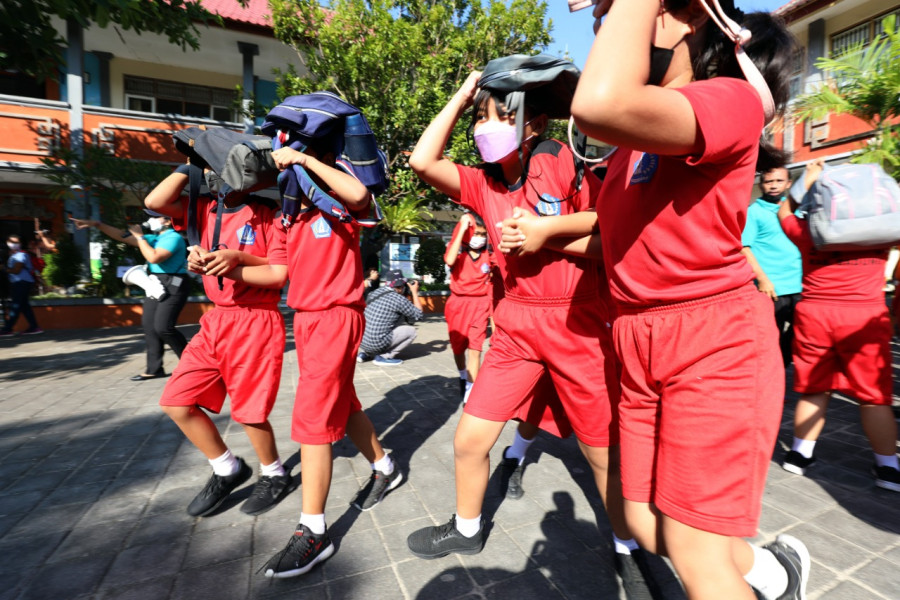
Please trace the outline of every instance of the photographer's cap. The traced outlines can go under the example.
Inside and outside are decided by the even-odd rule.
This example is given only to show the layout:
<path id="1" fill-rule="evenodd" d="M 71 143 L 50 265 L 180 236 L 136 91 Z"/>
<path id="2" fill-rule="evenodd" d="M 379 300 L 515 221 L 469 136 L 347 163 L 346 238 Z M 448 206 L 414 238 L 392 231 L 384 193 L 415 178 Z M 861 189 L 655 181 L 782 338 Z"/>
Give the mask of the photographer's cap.
<path id="1" fill-rule="evenodd" d="M 407 283 L 407 280 L 404 278 L 396 278 L 391 281 L 391 287 L 397 289 L 395 288 L 400 288 L 404 287 Z"/>

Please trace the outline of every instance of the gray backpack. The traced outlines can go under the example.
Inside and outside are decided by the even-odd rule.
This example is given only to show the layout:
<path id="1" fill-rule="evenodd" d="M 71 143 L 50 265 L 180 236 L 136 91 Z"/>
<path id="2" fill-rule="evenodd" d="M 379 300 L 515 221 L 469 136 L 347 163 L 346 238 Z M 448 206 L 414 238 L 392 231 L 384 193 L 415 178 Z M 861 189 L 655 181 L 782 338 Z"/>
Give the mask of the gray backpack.
<path id="1" fill-rule="evenodd" d="M 817 250 L 831 251 L 888 248 L 900 243 L 900 186 L 877 164 L 846 164 L 838 166 L 825 166 L 821 174 L 808 191 L 804 191 L 802 176 L 791 188 L 790 194 L 799 204 L 799 210 L 806 212 L 812 240 Z"/>

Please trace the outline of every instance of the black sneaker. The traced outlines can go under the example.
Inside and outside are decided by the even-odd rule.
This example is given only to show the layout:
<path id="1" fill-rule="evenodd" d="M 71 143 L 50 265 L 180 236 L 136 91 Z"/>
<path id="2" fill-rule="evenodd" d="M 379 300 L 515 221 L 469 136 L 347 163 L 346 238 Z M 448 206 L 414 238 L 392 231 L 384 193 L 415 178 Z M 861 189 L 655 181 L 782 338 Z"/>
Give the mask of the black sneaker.
<path id="1" fill-rule="evenodd" d="M 482 519 L 480 531 L 471 538 L 463 536 L 455 527 L 455 514 L 448 523 L 440 526 L 427 527 L 416 531 L 408 536 L 407 543 L 410 550 L 415 556 L 426 559 L 433 559 L 442 557 L 454 552 L 469 555 L 479 553 L 483 547 L 484 522 Z"/>
<path id="2" fill-rule="evenodd" d="M 872 472 L 875 477 L 875 483 L 877 487 L 897 492 L 900 492 L 900 471 L 889 466 L 879 466 L 875 465 L 872 469 Z"/>
<path id="3" fill-rule="evenodd" d="M 816 461 L 815 456 L 807 458 L 792 449 L 784 457 L 782 464 L 782 468 L 789 472 L 800 475 L 804 475 L 807 469 L 811 467 Z"/>
<path id="4" fill-rule="evenodd" d="M 263 566 L 264 576 L 272 578 L 288 578 L 305 574 L 317 564 L 327 559 L 333 554 L 335 549 L 326 531 L 320 535 L 313 534 L 307 526 L 300 524 L 294 533 L 284 550 L 274 556 Z"/>
<path id="5" fill-rule="evenodd" d="M 776 541 L 763 547 L 771 552 L 785 569 L 788 576 L 788 584 L 786 590 L 777 600 L 806 600 L 806 587 L 811 566 L 810 557 L 806 547 L 800 540 L 789 535 L 783 534 L 776 537 Z"/>
<path id="6" fill-rule="evenodd" d="M 628 600 L 652 600 L 654 598 L 636 559 L 637 557 L 631 554 L 623 554 L 615 551 L 615 562 L 616 570 L 621 580 L 623 589 Z"/>
<path id="7" fill-rule="evenodd" d="M 524 461 L 520 464 L 519 459 L 506 457 L 506 453 L 509 447 L 505 447 L 503 454 L 503 458 L 501 464 L 501 490 L 505 489 L 505 497 L 512 499 L 520 499 L 524 494 L 524 490 L 522 486 L 522 479 L 524 468 Z"/>
<path id="8" fill-rule="evenodd" d="M 187 509 L 188 514 L 192 516 L 205 516 L 213 512 L 222 504 L 232 491 L 251 477 L 252 471 L 242 458 L 238 458 L 239 466 L 238 472 L 229 476 L 221 476 L 213 474 L 199 494 L 192 500 Z"/>
<path id="9" fill-rule="evenodd" d="M 362 511 L 367 511 L 373 508 L 382 500 L 386 493 L 396 488 L 403 481 L 403 476 L 396 464 L 392 474 L 386 475 L 380 471 L 374 470 L 366 484 L 361 488 L 352 502 L 351 505 Z"/>
<path id="10" fill-rule="evenodd" d="M 290 472 L 286 471 L 284 475 L 278 476 L 260 476 L 255 485 L 252 493 L 242 505 L 240 510 L 249 515 L 259 515 L 270 510 L 295 488 Z"/>

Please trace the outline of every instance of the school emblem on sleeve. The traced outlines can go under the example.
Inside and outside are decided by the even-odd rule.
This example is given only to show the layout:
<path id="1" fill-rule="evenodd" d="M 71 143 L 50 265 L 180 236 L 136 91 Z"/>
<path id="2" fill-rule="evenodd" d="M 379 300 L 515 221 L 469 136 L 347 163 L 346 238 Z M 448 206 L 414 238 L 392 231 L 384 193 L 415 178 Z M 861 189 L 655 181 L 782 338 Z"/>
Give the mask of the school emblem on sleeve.
<path id="1" fill-rule="evenodd" d="M 641 157 L 634 163 L 632 177 L 629 184 L 637 184 L 646 183 L 652 180 L 654 175 L 658 168 L 659 164 L 659 156 L 655 154 L 642 153 Z"/>
<path id="2" fill-rule="evenodd" d="M 535 212 L 540 216 L 558 216 L 561 212 L 561 200 L 550 195 L 544 192 L 541 196 L 539 201 L 535 207 Z"/>
<path id="3" fill-rule="evenodd" d="M 315 238 L 319 239 L 331 237 L 332 233 L 332 229 L 327 219 L 323 217 L 320 217 L 312 223 L 312 230 Z"/>
<path id="4" fill-rule="evenodd" d="M 238 241 L 239 245 L 255 245 L 256 234 L 251 225 L 249 223 L 246 224 L 240 229 L 237 232 Z"/>

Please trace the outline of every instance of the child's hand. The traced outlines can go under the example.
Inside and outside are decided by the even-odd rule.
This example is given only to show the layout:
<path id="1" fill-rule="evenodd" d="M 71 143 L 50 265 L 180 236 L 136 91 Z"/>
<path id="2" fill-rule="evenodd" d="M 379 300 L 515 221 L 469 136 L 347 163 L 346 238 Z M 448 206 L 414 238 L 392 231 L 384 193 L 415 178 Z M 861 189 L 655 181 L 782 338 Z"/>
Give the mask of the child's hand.
<path id="1" fill-rule="evenodd" d="M 518 207 L 514 209 L 512 218 L 507 219 L 498 225 L 501 229 L 501 241 L 500 248 L 502 253 L 521 255 L 534 253 L 541 249 L 546 241 L 546 234 L 540 218 Z"/>
<path id="2" fill-rule="evenodd" d="M 594 33 L 596 34 L 600 28 L 602 19 L 610 10 L 613 0 L 597 0 L 593 9 L 592 14 L 595 20 L 593 26 Z"/>
<path id="3" fill-rule="evenodd" d="M 273 151 L 272 154 L 273 159 L 277 167 L 282 170 L 294 164 L 304 167 L 306 166 L 307 155 L 292 148 L 285 147 Z"/>
<path id="4" fill-rule="evenodd" d="M 477 90 L 477 85 L 480 79 L 481 73 L 480 71 L 472 71 L 458 91 L 457 94 L 464 102 L 465 107 L 469 107 L 473 103 Z"/>
<path id="5" fill-rule="evenodd" d="M 200 246 L 191 246 L 189 249 L 189 254 L 187 259 L 188 269 L 192 272 L 200 274 L 205 274 L 205 261 L 203 257 L 210 253 Z"/>
<path id="6" fill-rule="evenodd" d="M 824 167 L 824 159 L 819 158 L 807 164 L 804 175 L 804 185 L 806 190 L 808 191 L 812 185 L 818 178 Z"/>
<path id="7" fill-rule="evenodd" d="M 203 274 L 209 276 L 223 276 L 241 264 L 240 252 L 236 250 L 224 249 L 208 253 L 203 256 L 203 260 L 205 263 Z"/>

